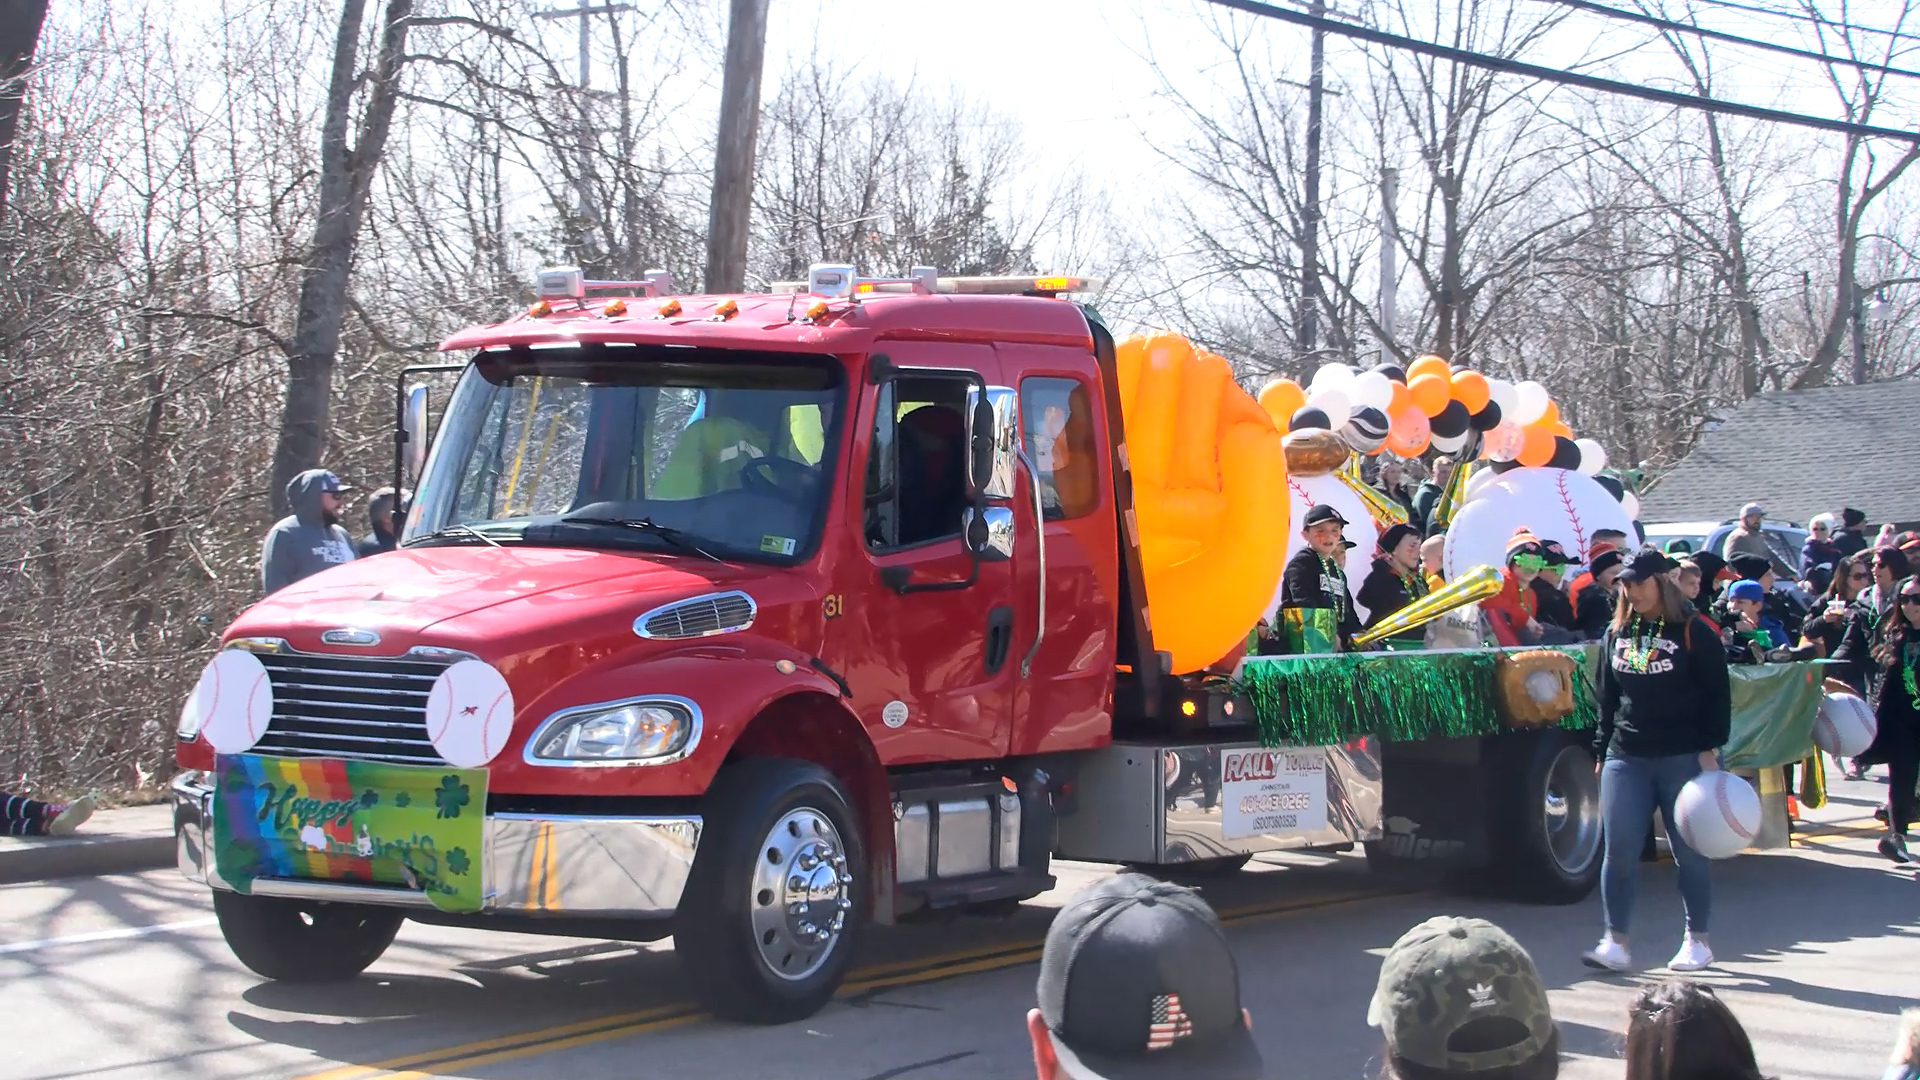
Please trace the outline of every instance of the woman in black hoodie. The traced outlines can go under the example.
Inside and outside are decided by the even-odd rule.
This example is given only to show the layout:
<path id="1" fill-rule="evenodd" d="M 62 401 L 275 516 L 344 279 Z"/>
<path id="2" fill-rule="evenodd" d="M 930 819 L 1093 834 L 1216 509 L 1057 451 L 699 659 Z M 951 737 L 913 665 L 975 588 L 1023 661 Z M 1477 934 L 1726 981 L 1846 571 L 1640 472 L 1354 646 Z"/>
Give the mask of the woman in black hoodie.
<path id="1" fill-rule="evenodd" d="M 1603 644 L 1595 750 L 1600 759 L 1601 805 L 1605 843 L 1601 890 L 1606 932 L 1599 945 L 1582 957 L 1590 966 L 1625 971 L 1631 964 L 1627 942 L 1641 850 L 1656 808 L 1661 812 L 1676 863 L 1686 918 L 1686 936 L 1668 967 L 1675 971 L 1698 971 L 1713 963 L 1707 940 L 1711 895 L 1707 860 L 1689 847 L 1676 827 L 1675 802 L 1682 787 L 1703 771 L 1718 768 L 1716 752 L 1730 734 L 1731 700 L 1725 652 L 1719 635 L 1698 615 L 1666 573 L 1677 565 L 1657 550 L 1643 546 L 1620 571 L 1621 596 Z"/>
<path id="2" fill-rule="evenodd" d="M 1877 720 L 1877 733 L 1869 749 L 1856 760 L 1856 765 L 1887 764 L 1889 774 L 1887 816 L 1888 833 L 1879 841 L 1878 850 L 1895 863 L 1912 863 L 1904 837 L 1917 812 L 1916 784 L 1920 782 L 1920 676 L 1920 578 L 1908 577 L 1896 585 L 1893 606 L 1882 616 L 1857 608 L 1834 658 L 1844 670 L 1863 671 L 1865 686 Z"/>

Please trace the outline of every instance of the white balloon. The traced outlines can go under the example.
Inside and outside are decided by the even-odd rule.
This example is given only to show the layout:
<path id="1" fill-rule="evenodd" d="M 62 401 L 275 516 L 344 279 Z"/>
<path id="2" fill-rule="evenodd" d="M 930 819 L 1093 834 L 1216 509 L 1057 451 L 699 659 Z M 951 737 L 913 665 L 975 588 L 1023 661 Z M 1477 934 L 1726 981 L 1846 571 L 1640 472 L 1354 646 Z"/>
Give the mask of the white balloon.
<path id="1" fill-rule="evenodd" d="M 1597 440 L 1590 438 L 1582 438 L 1574 441 L 1582 454 L 1578 471 L 1589 476 L 1594 475 L 1606 467 L 1608 459 L 1605 449 Z"/>
<path id="2" fill-rule="evenodd" d="M 1641 508 L 1640 502 L 1635 494 L 1631 492 L 1624 492 L 1619 502 L 1623 510 L 1630 520 L 1637 521 L 1640 517 Z M 1632 535 L 1632 531 L 1628 530 L 1629 535 Z"/>
<path id="3" fill-rule="evenodd" d="M 1338 431 L 1350 419 L 1352 410 L 1350 400 L 1344 388 L 1322 387 L 1308 395 L 1307 406 L 1321 409 L 1327 415 L 1331 429 Z"/>
<path id="4" fill-rule="evenodd" d="M 1485 434 L 1483 442 L 1484 453 L 1489 460 L 1503 463 L 1515 460 L 1523 448 L 1524 434 L 1520 426 L 1512 421 L 1504 419 Z"/>
<path id="5" fill-rule="evenodd" d="M 1724 770 L 1715 770 L 1702 773 L 1682 786 L 1675 805 L 1676 829 L 1691 849 L 1710 859 L 1723 859 L 1737 855 L 1751 843 L 1762 822 L 1762 803 L 1755 789 L 1744 779 Z"/>
<path id="6" fill-rule="evenodd" d="M 1346 388 L 1352 407 L 1356 410 L 1363 407 L 1371 407 L 1386 413 L 1392 401 L 1392 383 L 1384 374 L 1369 371 L 1356 376 Z"/>
<path id="7" fill-rule="evenodd" d="M 1488 378 L 1490 400 L 1499 406 L 1503 420 L 1512 419 L 1518 408 L 1518 399 L 1517 392 L 1513 384 L 1505 380 Z"/>
<path id="8" fill-rule="evenodd" d="M 1337 363 L 1328 363 L 1320 367 L 1315 373 L 1309 385 L 1310 389 L 1324 389 L 1345 388 L 1354 378 L 1353 370 L 1346 365 Z"/>
<path id="9" fill-rule="evenodd" d="M 1545 413 L 1551 399 L 1548 390 L 1537 381 L 1528 380 L 1515 384 L 1516 408 L 1513 419 L 1523 427 L 1540 419 Z M 1503 409 L 1503 417 L 1507 415 Z"/>
<path id="10" fill-rule="evenodd" d="M 1504 563 L 1506 546 L 1516 530 L 1525 527 L 1543 541 L 1557 541 L 1572 556 L 1584 563 L 1595 531 L 1610 529 L 1634 536 L 1633 524 L 1624 506 L 1594 479 L 1573 471 L 1541 467 L 1512 469 L 1487 484 L 1454 518 L 1447 531 L 1443 560 L 1448 581 L 1481 564 L 1500 568 Z"/>
<path id="11" fill-rule="evenodd" d="M 1334 507 L 1349 523 L 1344 530 L 1345 538 L 1357 545 L 1348 551 L 1342 567 L 1348 575 L 1349 592 L 1357 595 L 1371 570 L 1374 550 L 1378 540 L 1378 530 L 1364 502 L 1357 493 L 1335 474 L 1324 474 L 1313 476 L 1289 476 L 1290 520 L 1296 526 L 1289 540 L 1287 555 L 1289 560 L 1307 545 L 1298 527 L 1310 506 L 1321 503 Z M 1280 605 L 1280 588 L 1277 584 L 1272 601 L 1268 607 L 1269 618 Z M 1369 611 L 1359 604 L 1356 595 L 1355 608 L 1364 623 Z"/>
<path id="12" fill-rule="evenodd" d="M 1431 447 L 1441 453 L 1450 455 L 1455 454 L 1463 449 L 1471 436 L 1470 431 L 1450 438 L 1438 435 L 1431 435 L 1430 440 Z"/>
<path id="13" fill-rule="evenodd" d="M 1478 470 L 1469 477 L 1463 495 L 1461 505 L 1471 502 L 1490 488 L 1498 476 L 1492 469 L 1483 467 Z"/>

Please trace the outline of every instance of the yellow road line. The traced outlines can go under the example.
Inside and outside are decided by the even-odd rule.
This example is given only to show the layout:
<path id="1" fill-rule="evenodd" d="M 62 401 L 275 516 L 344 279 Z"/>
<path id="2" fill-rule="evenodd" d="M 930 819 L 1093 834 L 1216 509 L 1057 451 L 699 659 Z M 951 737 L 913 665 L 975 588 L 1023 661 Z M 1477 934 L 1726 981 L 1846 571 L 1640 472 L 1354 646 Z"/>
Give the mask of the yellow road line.
<path id="1" fill-rule="evenodd" d="M 704 1017 L 689 1002 L 629 1013 L 613 1015 L 409 1055 L 366 1065 L 346 1066 L 304 1076 L 298 1080 L 361 1080 L 376 1076 L 404 1080 L 437 1075 L 679 1026 Z M 1039 960 L 1043 945 L 1039 941 L 1005 943 L 868 967 L 856 972 L 838 991 L 840 997 L 886 988 L 931 983 L 955 977 L 1012 967 Z M 1252 904 L 1220 913 L 1223 924 L 1234 924 L 1400 894 L 1392 891 L 1364 891 L 1279 904 Z"/>

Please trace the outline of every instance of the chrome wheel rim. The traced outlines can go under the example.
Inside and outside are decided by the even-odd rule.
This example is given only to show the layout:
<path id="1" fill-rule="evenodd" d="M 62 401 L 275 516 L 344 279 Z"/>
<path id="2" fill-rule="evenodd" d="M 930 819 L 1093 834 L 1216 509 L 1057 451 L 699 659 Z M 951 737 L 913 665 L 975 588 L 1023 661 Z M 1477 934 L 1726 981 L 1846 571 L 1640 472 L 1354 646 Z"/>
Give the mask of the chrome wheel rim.
<path id="1" fill-rule="evenodd" d="M 773 975 L 790 982 L 805 979 L 821 969 L 836 948 L 853 907 L 853 882 L 840 836 L 831 821 L 817 809 L 803 807 L 788 812 L 775 823 L 761 843 L 750 888 L 749 908 L 758 956 Z"/>
<path id="2" fill-rule="evenodd" d="M 1601 844 L 1598 781 L 1591 756 L 1570 745 L 1559 752 L 1549 768 L 1542 808 L 1548 851 L 1558 868 L 1569 876 L 1577 876 L 1586 871 L 1599 856 Z"/>

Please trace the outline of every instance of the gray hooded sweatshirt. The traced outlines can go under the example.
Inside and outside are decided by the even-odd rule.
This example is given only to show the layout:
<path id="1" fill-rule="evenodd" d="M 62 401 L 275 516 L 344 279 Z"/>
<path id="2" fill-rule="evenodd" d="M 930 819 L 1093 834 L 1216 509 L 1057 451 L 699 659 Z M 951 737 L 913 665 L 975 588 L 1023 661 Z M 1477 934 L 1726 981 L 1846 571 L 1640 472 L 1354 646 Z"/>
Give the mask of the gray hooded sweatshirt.
<path id="1" fill-rule="evenodd" d="M 294 513 L 276 523 L 269 532 L 264 543 L 261 568 L 263 591 L 269 595 L 284 587 L 328 568 L 355 559 L 353 545 L 348 534 L 336 521 L 325 516 L 320 505 L 322 493 L 334 478 L 327 470 L 314 469 L 303 472 L 289 482 L 286 494 Z"/>

